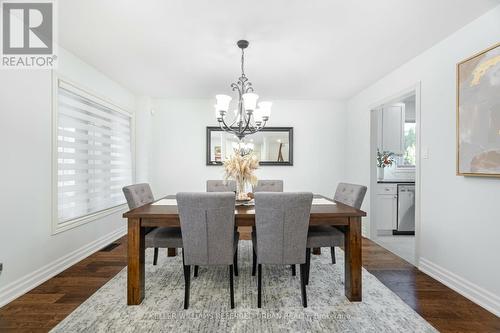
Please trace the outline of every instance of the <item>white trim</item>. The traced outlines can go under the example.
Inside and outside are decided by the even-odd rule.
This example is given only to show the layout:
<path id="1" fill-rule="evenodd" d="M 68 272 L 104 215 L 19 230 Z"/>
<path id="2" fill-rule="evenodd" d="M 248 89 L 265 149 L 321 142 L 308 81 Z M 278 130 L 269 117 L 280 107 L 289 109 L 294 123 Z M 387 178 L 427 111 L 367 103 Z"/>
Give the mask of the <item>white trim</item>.
<path id="1" fill-rule="evenodd" d="M 68 221 L 60 223 L 58 221 L 56 226 L 53 222 L 52 236 L 59 233 L 76 227 L 96 220 L 115 213 L 120 212 L 125 213 L 128 209 L 126 204 L 121 204 L 121 205 L 113 207 L 100 211 L 85 215 L 81 217 L 72 219 Z"/>
<path id="2" fill-rule="evenodd" d="M 369 108 L 370 116 L 370 129 L 372 129 L 372 118 L 371 111 L 379 109 L 383 105 L 407 95 L 415 93 L 416 99 L 415 103 L 416 121 L 416 155 L 415 178 L 415 266 L 418 267 L 420 258 L 421 219 L 421 162 L 422 158 L 421 149 L 421 130 L 422 126 L 421 119 L 421 82 L 419 81 L 413 85 L 375 103 L 371 104 Z M 370 192 L 370 215 L 373 216 L 376 191 L 373 190 L 377 184 L 376 165 L 375 159 L 372 157 L 376 151 L 376 143 L 374 148 L 374 144 L 372 141 L 374 137 L 372 132 L 370 135 L 370 182 L 372 189 Z M 370 217 L 369 222 L 364 230 L 371 240 L 376 240 L 377 236 L 377 232 L 374 220 Z"/>
<path id="3" fill-rule="evenodd" d="M 440 266 L 424 258 L 420 258 L 419 270 L 437 280 L 455 291 L 475 303 L 497 316 L 500 316 L 500 297 L 471 282 Z"/>
<path id="4" fill-rule="evenodd" d="M 421 140 L 422 136 L 421 105 L 421 82 L 419 81 L 415 86 L 415 110 L 416 132 L 416 149 L 415 154 L 416 154 L 415 177 L 415 254 L 415 266 L 419 267 L 421 249 L 420 246 L 421 234 L 422 236 L 421 227 L 421 214 L 422 210 L 421 203 L 422 165 Z"/>
<path id="5" fill-rule="evenodd" d="M 119 113 L 126 116 L 131 117 L 132 113 L 126 110 L 124 110 L 120 107 L 104 98 L 99 96 L 94 93 L 90 92 L 84 88 L 77 85 L 59 77 L 57 81 L 58 81 L 58 87 L 76 94 L 103 106 Z"/>
<path id="6" fill-rule="evenodd" d="M 52 71 L 53 78 L 55 78 L 55 87 L 57 92 L 57 87 L 59 87 L 59 80 L 64 88 L 78 94 L 84 93 L 86 97 L 110 108 L 121 112 L 127 116 L 133 117 L 134 112 L 125 107 L 119 105 L 108 98 L 104 96 L 99 94 L 91 89 L 70 79 L 59 73 L 55 70 Z M 55 95 L 57 98 L 57 94 Z"/>
<path id="7" fill-rule="evenodd" d="M 96 240 L 91 242 L 68 254 L 14 281 L 0 289 L 0 308 L 58 274 L 114 241 L 124 236 L 127 232 L 126 226 L 124 226 Z"/>
<path id="8" fill-rule="evenodd" d="M 51 71 L 52 79 L 52 97 L 51 101 L 52 119 L 51 142 L 52 156 L 51 203 L 52 210 L 51 223 L 51 234 L 54 235 L 90 222 L 119 211 L 125 210 L 126 204 L 121 205 L 96 212 L 80 217 L 61 223 L 59 222 L 57 205 L 58 191 L 57 183 L 58 175 L 57 164 L 58 156 L 57 147 L 58 143 L 57 138 L 58 110 L 58 88 L 62 86 L 63 88 L 84 96 L 116 111 L 130 118 L 131 142 L 131 151 L 132 181 L 135 181 L 135 162 L 136 155 L 135 128 L 136 124 L 135 119 L 135 114 L 125 108 L 119 106 L 111 101 L 68 79 L 63 77 L 54 70 Z"/>

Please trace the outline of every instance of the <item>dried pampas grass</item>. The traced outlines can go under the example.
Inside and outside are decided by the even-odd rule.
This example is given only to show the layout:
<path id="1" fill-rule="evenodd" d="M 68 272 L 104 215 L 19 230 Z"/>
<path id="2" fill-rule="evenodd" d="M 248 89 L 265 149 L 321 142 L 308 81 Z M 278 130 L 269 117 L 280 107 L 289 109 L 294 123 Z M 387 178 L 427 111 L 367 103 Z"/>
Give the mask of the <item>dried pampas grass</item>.
<path id="1" fill-rule="evenodd" d="M 253 154 L 241 155 L 239 153 L 235 153 L 234 155 L 224 161 L 224 169 L 225 173 L 224 177 L 226 180 L 231 179 L 236 181 L 238 185 L 238 192 L 243 191 L 246 183 L 250 183 L 252 185 L 257 185 L 257 178 L 253 172 L 259 167 L 259 162 L 257 157 Z"/>

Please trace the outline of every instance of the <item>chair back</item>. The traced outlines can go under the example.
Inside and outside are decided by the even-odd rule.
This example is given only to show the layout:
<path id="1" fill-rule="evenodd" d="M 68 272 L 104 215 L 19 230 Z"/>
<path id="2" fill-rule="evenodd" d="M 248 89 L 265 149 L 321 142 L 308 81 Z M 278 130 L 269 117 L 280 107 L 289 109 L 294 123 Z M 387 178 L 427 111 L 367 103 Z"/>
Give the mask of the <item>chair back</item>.
<path id="1" fill-rule="evenodd" d="M 149 184 L 145 183 L 136 184 L 127 186 L 122 188 L 122 190 L 126 198 L 129 209 L 133 209 L 144 205 L 153 202 L 154 198 Z"/>
<path id="2" fill-rule="evenodd" d="M 260 264 L 300 264 L 305 263 L 305 258 L 307 237 L 313 194 L 309 192 L 284 192 L 280 193 L 272 192 L 256 192 L 255 197 L 256 229 L 257 247 L 257 262 Z"/>
<path id="3" fill-rule="evenodd" d="M 253 187 L 253 191 L 254 193 L 259 192 L 283 192 L 283 180 L 259 180 L 255 186 Z"/>
<path id="4" fill-rule="evenodd" d="M 234 245 L 234 230 L 235 192 L 229 192 L 208 193 L 204 192 L 180 192 L 176 196 L 181 227 L 185 265 L 229 265 L 233 263 Z"/>
<path id="5" fill-rule="evenodd" d="M 357 209 L 360 209 L 364 199 L 368 187 L 364 186 L 355 184 L 343 183 L 339 183 L 337 187 L 335 195 L 334 200 Z"/>
<path id="6" fill-rule="evenodd" d="M 233 180 L 207 180 L 206 189 L 207 192 L 236 192 L 236 182 Z"/>

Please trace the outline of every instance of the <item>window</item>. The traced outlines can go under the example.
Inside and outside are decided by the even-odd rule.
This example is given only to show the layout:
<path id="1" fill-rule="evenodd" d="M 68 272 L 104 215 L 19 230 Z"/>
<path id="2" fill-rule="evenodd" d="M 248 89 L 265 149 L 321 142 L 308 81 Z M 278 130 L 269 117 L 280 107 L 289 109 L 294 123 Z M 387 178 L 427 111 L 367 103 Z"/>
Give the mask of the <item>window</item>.
<path id="1" fill-rule="evenodd" d="M 126 202 L 121 189 L 132 182 L 132 156 L 131 152 L 132 122 L 130 114 L 120 110 L 115 106 L 89 94 L 64 81 L 60 80 L 57 90 L 57 141 L 57 223 L 56 230 L 74 222 L 85 220 L 90 216 L 121 205 Z"/>
<path id="2" fill-rule="evenodd" d="M 397 166 L 400 168 L 411 168 L 415 167 L 416 157 L 416 122 L 405 122 L 404 127 L 404 135 L 403 139 L 404 149 L 403 155 L 397 158 Z"/>

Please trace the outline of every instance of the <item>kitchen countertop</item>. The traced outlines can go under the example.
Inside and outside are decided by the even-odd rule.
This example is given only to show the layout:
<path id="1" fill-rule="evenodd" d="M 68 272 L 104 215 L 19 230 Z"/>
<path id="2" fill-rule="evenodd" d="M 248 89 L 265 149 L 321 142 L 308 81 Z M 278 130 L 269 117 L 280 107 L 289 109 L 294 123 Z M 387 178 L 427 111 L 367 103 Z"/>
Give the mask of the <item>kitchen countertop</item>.
<path id="1" fill-rule="evenodd" d="M 378 180 L 377 183 L 386 184 L 415 184 L 415 181 L 413 180 Z"/>

